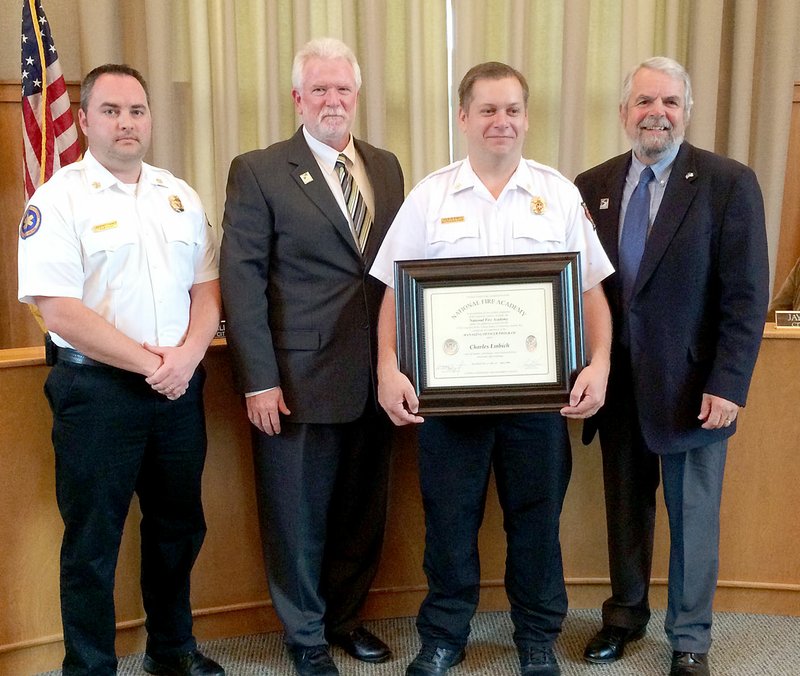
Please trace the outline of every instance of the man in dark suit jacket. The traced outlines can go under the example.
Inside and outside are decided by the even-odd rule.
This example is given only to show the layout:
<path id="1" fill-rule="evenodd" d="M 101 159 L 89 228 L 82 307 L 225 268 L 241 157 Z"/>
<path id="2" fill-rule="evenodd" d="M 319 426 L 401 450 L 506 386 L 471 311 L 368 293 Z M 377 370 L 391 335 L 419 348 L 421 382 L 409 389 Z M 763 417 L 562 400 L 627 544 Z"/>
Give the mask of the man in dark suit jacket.
<path id="1" fill-rule="evenodd" d="M 655 503 L 660 464 L 671 537 L 666 632 L 674 651 L 670 675 L 708 674 L 712 602 L 717 580 L 720 499 L 728 438 L 735 432 L 738 409 L 744 405 L 760 342 L 768 293 L 768 265 L 762 196 L 754 172 L 735 161 L 698 149 L 682 140 L 692 105 L 690 80 L 685 70 L 671 59 L 657 57 L 640 64 L 625 80 L 619 113 L 634 152 L 616 157 L 578 176 L 576 182 L 595 221 L 599 237 L 618 272 L 603 281 L 615 324 L 610 375 L 605 406 L 584 425 L 584 440 L 587 444 L 599 428 L 603 458 L 612 596 L 603 604 L 603 627 L 586 646 L 585 659 L 603 664 L 621 658 L 625 644 L 642 636 L 650 616 L 648 592 L 652 556 Z M 626 216 L 636 185 L 649 166 L 653 173 L 644 210 L 643 251 L 631 258 Z"/>
<path id="2" fill-rule="evenodd" d="M 350 136 L 361 79 L 359 67 L 350 49 L 340 41 L 326 38 L 310 42 L 294 57 L 292 96 L 303 125 L 291 139 L 235 158 L 229 172 L 221 258 L 221 277 L 229 343 L 239 387 L 246 395 L 247 413 L 253 425 L 257 494 L 264 551 L 272 601 L 285 629 L 285 640 L 299 674 L 338 674 L 326 644 L 335 643 L 360 660 L 375 662 L 390 659 L 390 648 L 360 625 L 357 615 L 376 572 L 382 544 L 386 506 L 389 452 L 389 424 L 375 397 L 376 321 L 384 286 L 366 273 L 404 196 L 402 171 L 395 156 Z M 337 162 L 344 160 L 349 201 L 345 197 Z"/>

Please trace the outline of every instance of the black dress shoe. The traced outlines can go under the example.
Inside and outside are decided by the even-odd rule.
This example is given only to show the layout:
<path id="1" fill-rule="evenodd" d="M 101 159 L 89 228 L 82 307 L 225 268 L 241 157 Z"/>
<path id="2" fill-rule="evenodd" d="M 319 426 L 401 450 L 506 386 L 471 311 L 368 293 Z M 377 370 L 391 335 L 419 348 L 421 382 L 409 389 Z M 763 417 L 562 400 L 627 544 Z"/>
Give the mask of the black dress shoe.
<path id="1" fill-rule="evenodd" d="M 520 661 L 520 668 L 522 676 L 560 676 L 561 672 L 560 667 L 553 651 L 551 647 L 531 646 L 518 649 Z"/>
<path id="2" fill-rule="evenodd" d="M 356 659 L 371 663 L 381 663 L 390 659 L 392 655 L 391 649 L 379 638 L 362 625 L 345 634 L 332 634 L 327 637 L 330 643 L 339 647 Z"/>
<path id="3" fill-rule="evenodd" d="M 584 651 L 584 658 L 589 662 L 597 664 L 604 664 L 614 662 L 623 656 L 625 644 L 637 640 L 643 637 L 645 633 L 645 627 L 631 629 L 610 625 L 604 625 L 601 629 L 588 643 Z"/>
<path id="4" fill-rule="evenodd" d="M 225 676 L 225 670 L 214 661 L 204 656 L 200 651 L 195 649 L 191 652 L 176 656 L 155 658 L 145 653 L 143 661 L 143 668 L 147 673 L 159 676 Z"/>
<path id="5" fill-rule="evenodd" d="M 293 661 L 296 672 L 300 676 L 339 676 L 339 671 L 330 655 L 327 645 L 312 646 L 312 647 L 288 645 L 287 648 Z"/>
<path id="6" fill-rule="evenodd" d="M 440 676 L 446 673 L 450 667 L 454 666 L 461 662 L 465 656 L 465 651 L 462 649 L 458 650 L 424 644 L 416 657 L 409 665 L 406 670 L 406 676 Z"/>
<path id="7" fill-rule="evenodd" d="M 671 666 L 669 676 L 710 676 L 710 669 L 708 661 L 708 657 L 706 653 L 697 653 L 673 651 Z"/>

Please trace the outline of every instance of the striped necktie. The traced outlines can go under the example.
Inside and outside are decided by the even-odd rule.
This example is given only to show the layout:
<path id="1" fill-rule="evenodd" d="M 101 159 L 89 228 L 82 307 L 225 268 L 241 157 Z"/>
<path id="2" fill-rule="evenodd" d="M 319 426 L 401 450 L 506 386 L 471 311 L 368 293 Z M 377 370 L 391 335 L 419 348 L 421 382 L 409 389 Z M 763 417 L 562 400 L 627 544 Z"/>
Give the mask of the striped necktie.
<path id="1" fill-rule="evenodd" d="M 352 175 L 348 170 L 345 163 L 346 158 L 344 154 L 340 154 L 335 164 L 335 169 L 340 180 L 344 198 L 347 209 L 352 219 L 354 233 L 359 249 L 363 254 L 372 222 L 372 217 L 368 210 L 363 197 Z"/>

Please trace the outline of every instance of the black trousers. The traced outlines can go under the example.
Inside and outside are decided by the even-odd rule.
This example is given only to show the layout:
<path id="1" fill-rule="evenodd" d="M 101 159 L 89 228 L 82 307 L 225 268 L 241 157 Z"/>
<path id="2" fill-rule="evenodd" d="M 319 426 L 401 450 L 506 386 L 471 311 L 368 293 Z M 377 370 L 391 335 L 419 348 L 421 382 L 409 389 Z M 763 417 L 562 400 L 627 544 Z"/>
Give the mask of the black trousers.
<path id="1" fill-rule="evenodd" d="M 253 428 L 255 475 L 262 541 L 272 603 L 284 627 L 286 643 L 295 646 L 312 646 L 326 644 L 326 634 L 348 632 L 359 625 L 358 613 L 365 600 L 378 567 L 384 534 L 388 485 L 390 424 L 384 413 L 371 410 L 354 422 L 335 424 L 299 424 L 283 418 L 281 434 L 270 437 Z"/>
<path id="2" fill-rule="evenodd" d="M 206 532 L 201 500 L 201 479 L 206 449 L 202 388 L 205 376 L 201 366 L 195 374 L 185 395 L 172 402 L 152 390 L 142 376 L 114 368 L 56 363 L 46 381 L 45 392 L 54 415 L 52 438 L 55 451 L 57 501 L 65 528 L 61 551 L 61 604 L 65 643 L 64 676 L 116 674 L 115 638 L 114 577 L 124 523 L 134 492 L 138 495 L 141 509 L 141 586 L 148 634 L 147 653 L 156 656 L 169 656 L 195 649 L 190 604 L 190 573 Z"/>
<path id="3" fill-rule="evenodd" d="M 430 417 L 418 428 L 420 477 L 426 524 L 424 564 L 429 590 L 418 614 L 417 625 L 422 642 L 460 650 L 467 642 L 471 621 L 478 604 L 480 580 L 478 533 L 483 518 L 490 471 L 494 470 L 499 499 L 503 510 L 507 544 L 505 584 L 510 606 L 516 646 L 550 646 L 558 636 L 567 608 L 559 535 L 559 519 L 571 471 L 571 454 L 566 422 L 557 412 L 532 414 Z"/>

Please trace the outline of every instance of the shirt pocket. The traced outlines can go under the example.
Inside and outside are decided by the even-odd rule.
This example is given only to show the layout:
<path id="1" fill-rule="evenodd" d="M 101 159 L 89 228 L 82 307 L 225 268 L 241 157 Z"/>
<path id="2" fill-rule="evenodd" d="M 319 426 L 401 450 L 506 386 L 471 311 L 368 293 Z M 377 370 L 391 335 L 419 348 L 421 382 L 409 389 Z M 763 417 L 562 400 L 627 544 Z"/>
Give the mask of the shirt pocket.
<path id="1" fill-rule="evenodd" d="M 472 256 L 480 254 L 480 226 L 478 220 L 464 217 L 458 220 L 453 220 L 446 218 L 439 218 L 429 223 L 427 230 L 427 244 L 431 257 L 446 256 Z"/>
<path id="2" fill-rule="evenodd" d="M 81 245 L 88 262 L 88 268 L 95 270 L 104 270 L 107 288 L 112 289 L 122 288 L 126 272 L 134 258 L 134 253 L 138 245 L 138 238 L 134 230 L 114 221 L 83 230 L 81 237 Z"/>
<path id="3" fill-rule="evenodd" d="M 169 268 L 181 285 L 190 288 L 194 282 L 195 256 L 201 243 L 199 234 L 194 226 L 185 214 L 177 215 L 173 218 L 166 218 L 161 225 L 166 247 L 166 254 L 169 264 Z"/>
<path id="4" fill-rule="evenodd" d="M 566 241 L 566 232 L 562 222 L 554 218 L 543 215 L 533 215 L 529 217 L 516 219 L 512 223 L 511 233 L 515 246 L 515 252 L 520 253 L 529 250 L 531 245 L 535 243 L 537 251 L 562 251 Z"/>

